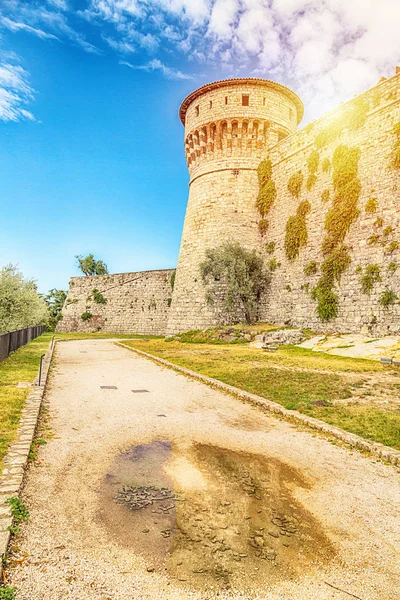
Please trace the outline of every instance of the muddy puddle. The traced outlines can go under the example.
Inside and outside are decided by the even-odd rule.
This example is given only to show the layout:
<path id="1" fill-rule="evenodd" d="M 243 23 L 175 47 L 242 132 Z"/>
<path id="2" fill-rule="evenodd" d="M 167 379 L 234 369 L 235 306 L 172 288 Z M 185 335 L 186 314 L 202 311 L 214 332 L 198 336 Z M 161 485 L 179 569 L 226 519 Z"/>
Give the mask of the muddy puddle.
<path id="1" fill-rule="evenodd" d="M 100 517 L 115 541 L 144 556 L 148 570 L 165 573 L 174 580 L 201 589 L 254 589 L 281 580 L 294 578 L 309 572 L 319 564 L 333 559 L 334 551 L 320 524 L 309 511 L 294 499 L 293 492 L 297 487 L 307 488 L 308 484 L 298 472 L 276 459 L 200 444 L 181 450 L 167 442 L 154 442 L 147 445 L 138 446 L 118 457 L 104 481 L 101 491 L 102 505 Z"/>

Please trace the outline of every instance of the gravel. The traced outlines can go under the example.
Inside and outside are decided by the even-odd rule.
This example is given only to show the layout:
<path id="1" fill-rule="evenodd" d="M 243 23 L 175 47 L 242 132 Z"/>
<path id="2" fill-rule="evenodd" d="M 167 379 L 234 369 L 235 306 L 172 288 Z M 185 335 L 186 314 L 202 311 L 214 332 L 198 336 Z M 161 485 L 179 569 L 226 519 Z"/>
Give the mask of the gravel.
<path id="1" fill-rule="evenodd" d="M 341 447 L 258 411 L 236 399 L 153 363 L 107 341 L 84 340 L 57 344 L 55 366 L 47 396 L 53 434 L 47 445 L 40 448 L 39 459 L 29 469 L 23 496 L 31 517 L 13 543 L 8 584 L 17 586 L 19 600 L 88 600 L 174 600 L 197 599 L 312 600 L 343 599 L 351 597 L 335 588 L 339 588 L 364 600 L 396 600 L 400 593 L 400 486 L 398 470 Z M 309 483 L 303 487 L 288 483 L 293 499 L 313 516 L 335 550 L 335 556 L 326 563 L 307 566 L 302 574 L 293 578 L 276 577 L 260 588 L 256 577 L 249 588 L 199 590 L 189 586 L 184 575 L 177 578 L 151 564 L 149 559 L 118 540 L 99 518 L 102 501 L 102 484 L 117 456 L 139 444 L 149 444 L 155 440 L 167 441 L 184 455 L 194 443 L 223 447 L 231 451 L 264 456 L 266 460 L 281 461 Z M 201 489 L 203 482 L 199 473 L 183 461 L 177 461 L 176 472 L 171 471 L 179 485 Z M 296 532 L 296 524 L 276 517 L 274 527 L 288 533 L 286 544 Z M 152 490 L 125 489 L 126 498 L 144 501 L 146 494 L 156 496 L 157 486 Z M 148 389 L 149 394 L 132 394 L 132 389 Z M 229 576 L 221 566 L 216 572 L 222 579 Z M 254 546 L 261 544 L 262 532 L 254 536 Z M 101 390 L 102 385 L 116 385 L 117 389 Z M 244 505 L 243 520 L 248 515 Z M 274 560 L 272 548 L 268 556 Z"/>

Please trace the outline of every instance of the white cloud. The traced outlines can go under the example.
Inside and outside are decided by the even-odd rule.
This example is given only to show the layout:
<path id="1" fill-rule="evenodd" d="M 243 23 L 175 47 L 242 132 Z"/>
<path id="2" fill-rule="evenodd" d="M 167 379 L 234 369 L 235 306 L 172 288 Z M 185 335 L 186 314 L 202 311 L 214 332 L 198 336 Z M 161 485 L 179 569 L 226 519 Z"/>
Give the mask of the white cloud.
<path id="1" fill-rule="evenodd" d="M 127 66 L 132 69 L 137 70 L 141 70 L 150 72 L 155 71 L 159 71 L 164 76 L 168 79 L 185 80 L 190 80 L 194 78 L 189 75 L 185 74 L 180 71 L 173 68 L 167 66 L 157 59 L 154 59 L 145 65 L 134 65 L 126 61 L 120 61 L 120 64 Z"/>
<path id="2" fill-rule="evenodd" d="M 26 107 L 27 103 L 33 99 L 34 92 L 29 83 L 28 73 L 20 66 L 8 63 L 0 62 L 0 120 L 7 121 L 17 121 L 23 119 L 35 120 L 32 114 Z"/>
<path id="3" fill-rule="evenodd" d="M 1 24 L 7 29 L 14 32 L 16 31 L 23 30 L 38 36 L 38 37 L 42 38 L 55 39 L 59 39 L 55 35 L 46 32 L 40 29 L 35 28 L 25 23 L 19 22 L 14 21 L 6 17 L 2 17 L 0 20 Z"/>
<path id="4" fill-rule="evenodd" d="M 0 0 L 1 25 L 15 31 L 23 29 L 42 38 L 54 36 L 81 46 L 86 52 L 99 53 L 99 48 L 86 37 L 97 36 L 108 49 L 124 55 L 147 52 L 150 57 L 144 66 L 131 64 L 132 68 L 158 71 L 166 77 L 179 79 L 191 77 L 183 72 L 165 65 L 171 61 L 166 56 L 174 56 L 174 64 L 190 62 L 191 69 L 209 69 L 209 78 L 254 75 L 278 80 L 292 87 L 304 100 L 309 116 L 315 116 L 375 84 L 381 76 L 389 76 L 400 61 L 400 0 L 82 0 L 82 10 L 74 12 L 72 1 L 63 0 Z"/>

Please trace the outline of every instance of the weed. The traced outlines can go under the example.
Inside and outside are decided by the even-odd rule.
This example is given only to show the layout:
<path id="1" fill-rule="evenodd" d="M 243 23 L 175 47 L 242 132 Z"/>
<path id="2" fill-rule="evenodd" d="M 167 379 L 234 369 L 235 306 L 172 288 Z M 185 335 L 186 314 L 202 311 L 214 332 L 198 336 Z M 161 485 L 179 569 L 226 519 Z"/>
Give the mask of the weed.
<path id="1" fill-rule="evenodd" d="M 298 255 L 301 247 L 307 245 L 308 235 L 306 224 L 306 216 L 311 208 L 309 201 L 302 201 L 298 207 L 296 215 L 289 217 L 286 226 L 286 232 L 284 244 L 286 255 L 289 260 L 294 260 Z"/>
<path id="2" fill-rule="evenodd" d="M 366 202 L 365 207 L 365 212 L 370 214 L 374 214 L 376 211 L 378 207 L 377 199 L 375 198 L 371 198 Z"/>
<path id="3" fill-rule="evenodd" d="M 380 305 L 386 308 L 394 304 L 399 300 L 398 296 L 393 290 L 387 289 L 381 293 L 379 301 Z"/>
<path id="4" fill-rule="evenodd" d="M 295 173 L 289 178 L 288 185 L 288 187 L 287 185 L 289 191 L 295 198 L 299 198 L 301 191 L 302 186 L 304 177 L 302 171 L 299 171 Z"/>

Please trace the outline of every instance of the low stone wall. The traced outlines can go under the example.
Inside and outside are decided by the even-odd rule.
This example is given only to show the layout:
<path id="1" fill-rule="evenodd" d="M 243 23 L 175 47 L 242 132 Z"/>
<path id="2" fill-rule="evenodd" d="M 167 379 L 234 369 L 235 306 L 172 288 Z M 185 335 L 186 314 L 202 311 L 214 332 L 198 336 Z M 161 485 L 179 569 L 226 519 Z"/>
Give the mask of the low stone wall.
<path id="1" fill-rule="evenodd" d="M 175 270 L 160 270 L 156 271 L 135 272 L 101 276 L 71 278 L 69 291 L 62 313 L 63 317 L 57 328 L 57 332 L 96 332 L 101 331 L 109 333 L 156 335 L 165 335 L 172 294 L 171 277 Z"/>

